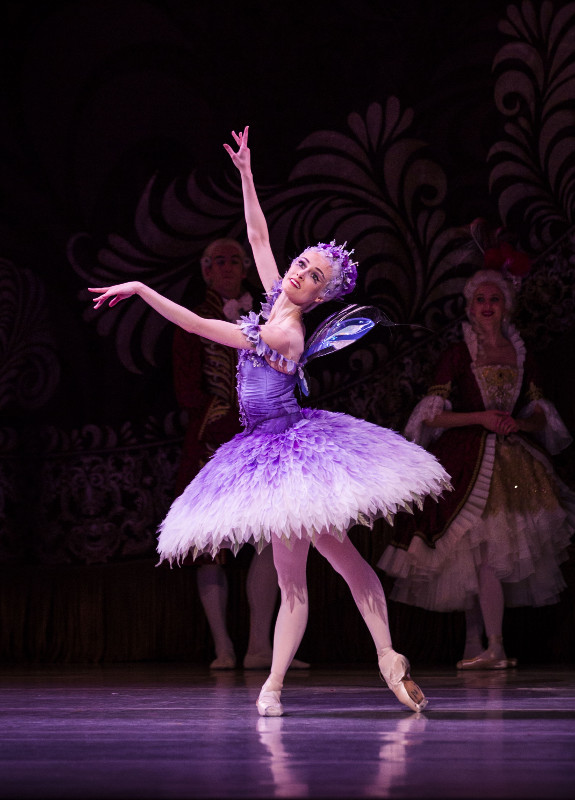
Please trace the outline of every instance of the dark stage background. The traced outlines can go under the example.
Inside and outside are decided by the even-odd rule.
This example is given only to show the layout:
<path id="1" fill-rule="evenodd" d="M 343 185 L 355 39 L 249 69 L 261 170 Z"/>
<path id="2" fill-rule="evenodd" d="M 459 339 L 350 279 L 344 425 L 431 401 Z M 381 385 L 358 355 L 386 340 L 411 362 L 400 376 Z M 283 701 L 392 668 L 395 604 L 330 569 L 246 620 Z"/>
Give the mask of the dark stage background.
<path id="1" fill-rule="evenodd" d="M 3 4 L 0 27 L 1 110 L 0 371 L 0 651 L 3 661 L 209 660 L 211 644 L 191 569 L 154 568 L 155 529 L 170 505 L 185 422 L 171 390 L 170 327 L 136 302 L 94 316 L 85 287 L 139 277 L 175 299 L 194 304 L 202 296 L 199 255 L 211 238 L 227 234 L 245 241 L 239 180 L 221 144 L 249 122 L 254 173 L 279 259 L 286 260 L 306 244 L 331 237 L 353 244 L 362 266 L 355 299 L 377 302 L 397 321 L 419 322 L 433 331 L 376 332 L 354 349 L 312 364 L 312 404 L 350 413 L 399 430 L 428 383 L 431 366 L 446 343 L 457 336 L 463 308 L 458 294 L 473 265 L 461 247 L 461 227 L 479 215 L 507 226 L 535 262 L 519 301 L 518 324 L 545 372 L 548 391 L 572 432 L 575 428 L 573 401 L 575 227 L 575 2 L 505 3 L 488 0 L 334 0 L 304 4 L 125 0 Z M 372 661 L 372 646 L 343 583 L 313 552 L 309 564 L 311 617 L 300 655 L 315 663 Z M 508 651 L 526 663 L 573 662 L 575 654 L 573 557 L 564 567 L 568 587 L 557 607 L 508 611 L 505 622 Z M 417 663 L 451 664 L 461 655 L 463 615 L 433 613 L 389 603 L 395 645 Z M 230 625 L 241 656 L 247 638 L 246 555 L 241 553 L 231 579 Z M 373 563 L 386 545 L 388 531 L 382 523 L 372 533 L 357 527 L 351 536 Z M 575 489 L 573 445 L 555 461 L 562 478 Z"/>

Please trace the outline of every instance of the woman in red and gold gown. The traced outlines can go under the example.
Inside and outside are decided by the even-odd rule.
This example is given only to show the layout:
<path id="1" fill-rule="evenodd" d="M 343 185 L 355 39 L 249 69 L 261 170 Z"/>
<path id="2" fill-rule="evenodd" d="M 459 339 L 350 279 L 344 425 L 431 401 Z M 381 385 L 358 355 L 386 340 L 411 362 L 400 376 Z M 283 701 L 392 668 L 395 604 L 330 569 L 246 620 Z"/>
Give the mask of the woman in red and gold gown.
<path id="1" fill-rule="evenodd" d="M 510 322 L 515 288 L 499 269 L 478 270 L 464 288 L 469 322 L 463 323 L 463 340 L 448 347 L 437 367 L 434 384 L 412 413 L 405 430 L 406 436 L 432 451 L 450 475 L 454 490 L 436 503 L 427 498 L 411 518 L 398 519 L 392 540 L 377 565 L 396 580 L 390 597 L 401 602 L 437 611 L 466 610 L 466 645 L 458 669 L 503 669 L 516 666 L 516 660 L 507 658 L 501 637 L 504 606 L 540 606 L 556 603 L 565 583 L 560 568 L 575 528 L 575 495 L 556 475 L 548 456 L 565 448 L 572 440 L 552 403 L 544 398 L 535 361 L 528 353 L 517 329 Z"/>

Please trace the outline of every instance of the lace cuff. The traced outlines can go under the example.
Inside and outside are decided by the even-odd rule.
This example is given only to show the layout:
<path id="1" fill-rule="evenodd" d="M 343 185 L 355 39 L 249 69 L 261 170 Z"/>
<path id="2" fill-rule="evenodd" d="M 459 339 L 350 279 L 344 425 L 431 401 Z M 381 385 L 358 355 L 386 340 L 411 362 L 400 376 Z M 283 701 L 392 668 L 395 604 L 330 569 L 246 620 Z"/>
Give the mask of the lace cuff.
<path id="1" fill-rule="evenodd" d="M 423 447 L 427 447 L 443 433 L 444 429 L 440 428 L 432 428 L 425 424 L 425 420 L 429 420 L 434 418 L 438 414 L 445 410 L 451 410 L 452 407 L 450 401 L 438 395 L 428 395 L 419 402 L 415 407 L 405 427 L 404 433 L 407 438 Z"/>
<path id="2" fill-rule="evenodd" d="M 530 417 L 538 405 L 544 412 L 546 419 L 545 427 L 541 431 L 533 432 L 531 435 L 551 454 L 557 454 L 570 445 L 573 439 L 552 402 L 544 399 L 540 399 L 532 401 L 517 414 L 518 418 L 523 419 Z"/>
<path id="3" fill-rule="evenodd" d="M 269 357 L 270 361 L 277 362 L 281 370 L 284 370 L 291 374 L 295 372 L 300 365 L 296 362 L 288 359 L 267 345 L 261 337 L 261 327 L 259 315 L 252 311 L 246 316 L 242 316 L 237 323 L 244 335 L 259 357 Z"/>

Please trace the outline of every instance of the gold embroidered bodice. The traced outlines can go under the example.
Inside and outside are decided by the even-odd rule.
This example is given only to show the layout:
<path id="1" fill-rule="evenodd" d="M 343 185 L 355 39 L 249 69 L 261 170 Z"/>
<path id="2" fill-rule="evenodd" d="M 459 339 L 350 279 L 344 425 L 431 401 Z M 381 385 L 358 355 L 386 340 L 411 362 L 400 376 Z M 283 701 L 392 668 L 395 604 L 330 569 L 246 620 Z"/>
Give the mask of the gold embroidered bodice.
<path id="1" fill-rule="evenodd" d="M 483 365 L 476 368 L 484 403 L 487 410 L 493 409 L 512 412 L 516 396 L 516 388 L 519 372 L 518 367 L 507 365 Z"/>

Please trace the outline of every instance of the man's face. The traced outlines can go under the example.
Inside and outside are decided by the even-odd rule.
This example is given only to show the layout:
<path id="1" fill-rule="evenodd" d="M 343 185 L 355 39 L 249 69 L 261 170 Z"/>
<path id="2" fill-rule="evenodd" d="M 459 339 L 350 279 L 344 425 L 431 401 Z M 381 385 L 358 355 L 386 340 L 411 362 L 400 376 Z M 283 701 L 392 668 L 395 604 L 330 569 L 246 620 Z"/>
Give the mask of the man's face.
<path id="1" fill-rule="evenodd" d="M 240 251 L 232 244 L 224 244 L 214 247 L 211 256 L 211 264 L 204 269 L 207 285 L 226 299 L 237 299 L 241 293 L 242 281 L 245 276 L 245 269 Z"/>

